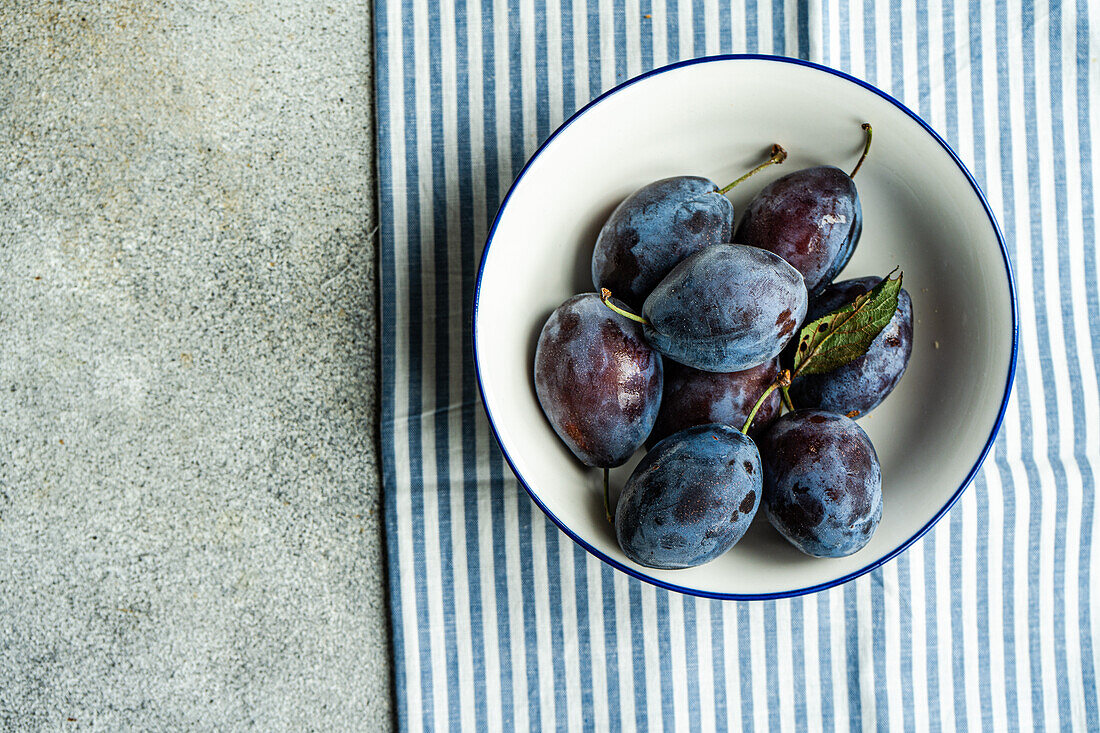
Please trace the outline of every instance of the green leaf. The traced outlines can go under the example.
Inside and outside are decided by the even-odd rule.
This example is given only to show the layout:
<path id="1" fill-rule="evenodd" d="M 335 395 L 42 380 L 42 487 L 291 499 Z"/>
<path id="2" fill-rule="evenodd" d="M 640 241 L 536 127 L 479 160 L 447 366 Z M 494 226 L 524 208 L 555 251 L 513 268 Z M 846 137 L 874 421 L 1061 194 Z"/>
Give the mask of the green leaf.
<path id="1" fill-rule="evenodd" d="M 865 354 L 873 341 L 892 318 L 896 310 L 902 283 L 902 274 L 895 269 L 870 291 L 858 297 L 850 303 L 805 325 L 800 332 L 792 377 L 829 372 Z"/>

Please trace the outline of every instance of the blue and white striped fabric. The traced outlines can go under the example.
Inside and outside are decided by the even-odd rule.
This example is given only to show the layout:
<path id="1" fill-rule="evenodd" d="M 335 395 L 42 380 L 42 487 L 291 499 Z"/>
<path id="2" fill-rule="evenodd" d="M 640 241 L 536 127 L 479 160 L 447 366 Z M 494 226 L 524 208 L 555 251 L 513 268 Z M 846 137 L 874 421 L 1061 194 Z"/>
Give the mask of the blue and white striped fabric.
<path id="1" fill-rule="evenodd" d="M 384 478 L 399 721 L 405 730 L 831 730 L 835 729 L 1100 730 L 1097 681 L 1100 581 L 1092 581 L 1100 544 L 1094 500 L 1100 455 L 1100 306 L 1093 154 L 1100 102 L 1100 3 L 1014 0 L 376 0 L 376 26 L 381 235 Z M 1012 254 L 1019 286 L 1021 346 L 1016 386 L 1001 434 L 973 485 L 938 527 L 894 562 L 843 587 L 801 599 L 748 603 L 699 600 L 665 592 L 609 570 L 547 522 L 512 477 L 489 433 L 479 401 L 470 349 L 472 288 L 488 226 L 511 180 L 538 144 L 576 108 L 630 76 L 679 59 L 728 51 L 792 55 L 840 68 L 887 90 L 928 120 L 968 163 L 997 213 Z"/>

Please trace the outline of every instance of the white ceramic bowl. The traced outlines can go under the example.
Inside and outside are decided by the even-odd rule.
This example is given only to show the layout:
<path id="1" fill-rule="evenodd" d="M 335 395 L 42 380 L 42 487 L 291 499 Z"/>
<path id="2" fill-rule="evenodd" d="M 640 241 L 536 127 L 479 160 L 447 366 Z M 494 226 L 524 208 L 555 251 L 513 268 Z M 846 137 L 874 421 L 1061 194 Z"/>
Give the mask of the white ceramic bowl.
<path id="1" fill-rule="evenodd" d="M 613 567 L 659 586 L 695 595 L 723 598 L 772 598 L 812 592 L 850 580 L 897 555 L 944 515 L 976 473 L 999 427 L 1013 379 L 1017 343 L 1015 291 L 1003 238 L 978 186 L 947 144 L 911 111 L 883 92 L 838 71 L 796 60 L 754 56 L 721 56 L 674 64 L 635 78 L 596 99 L 560 127 L 533 156 L 510 189 L 490 232 L 478 278 L 474 316 L 475 358 L 486 412 L 509 465 L 536 503 L 569 536 Z M 761 510 L 744 540 L 719 559 L 694 569 L 671 571 L 649 569 L 626 559 L 603 515 L 600 471 L 582 466 L 556 436 L 538 405 L 533 385 L 533 356 L 540 329 L 551 311 L 574 293 L 593 290 L 589 261 L 598 231 L 614 207 L 633 190 L 655 179 L 680 174 L 704 175 L 723 185 L 763 159 L 772 142 L 782 143 L 791 155 L 783 166 L 772 166 L 731 193 L 738 217 L 751 197 L 771 180 L 802 167 L 831 163 L 850 170 L 862 146 L 861 121 L 874 125 L 873 148 L 857 179 L 864 215 L 864 231 L 854 257 L 838 279 L 886 273 L 900 264 L 914 307 L 915 344 L 907 373 L 888 400 L 860 422 L 873 441 L 882 465 L 884 506 L 881 524 L 867 547 L 844 559 L 815 559 L 802 554 L 771 528 Z M 612 475 L 613 495 L 622 487 L 642 452 Z"/>

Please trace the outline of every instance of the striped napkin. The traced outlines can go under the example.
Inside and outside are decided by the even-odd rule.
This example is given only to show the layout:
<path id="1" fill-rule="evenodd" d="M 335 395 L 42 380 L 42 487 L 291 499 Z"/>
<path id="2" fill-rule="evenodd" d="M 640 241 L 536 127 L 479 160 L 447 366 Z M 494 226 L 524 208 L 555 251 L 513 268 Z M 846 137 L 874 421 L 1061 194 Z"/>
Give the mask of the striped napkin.
<path id="1" fill-rule="evenodd" d="M 1094 499 L 1100 455 L 1100 300 L 1092 142 L 1100 130 L 1100 2 L 923 0 L 377 0 L 375 13 L 381 244 L 385 506 L 399 719 L 403 730 L 827 730 L 840 729 L 1099 730 L 1096 625 L 1091 568 L 1100 545 Z M 568 115 L 604 90 L 645 70 L 684 58 L 729 52 L 790 55 L 837 67 L 888 91 L 925 118 L 954 147 L 982 185 L 1004 229 L 1019 281 L 1021 345 L 1016 385 L 1001 434 L 973 485 L 936 529 L 893 562 L 840 588 L 796 599 L 745 603 L 700 600 L 664 592 L 608 569 L 546 522 L 505 466 L 481 412 L 471 354 L 472 285 L 488 227 L 509 183 L 535 149 Z"/>

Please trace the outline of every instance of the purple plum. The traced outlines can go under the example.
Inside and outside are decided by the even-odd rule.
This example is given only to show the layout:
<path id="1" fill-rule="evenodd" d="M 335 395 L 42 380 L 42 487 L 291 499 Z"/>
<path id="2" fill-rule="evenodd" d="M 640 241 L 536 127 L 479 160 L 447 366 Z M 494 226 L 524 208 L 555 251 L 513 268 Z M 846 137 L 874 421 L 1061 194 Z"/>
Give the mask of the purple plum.
<path id="1" fill-rule="evenodd" d="M 595 293 L 573 296 L 554 311 L 542 329 L 536 350 L 534 374 L 537 397 L 554 430 L 576 456 L 586 465 L 605 468 L 621 465 L 641 446 L 653 427 L 659 408 L 663 387 L 662 358 L 646 343 L 640 325 L 609 310 Z"/>

